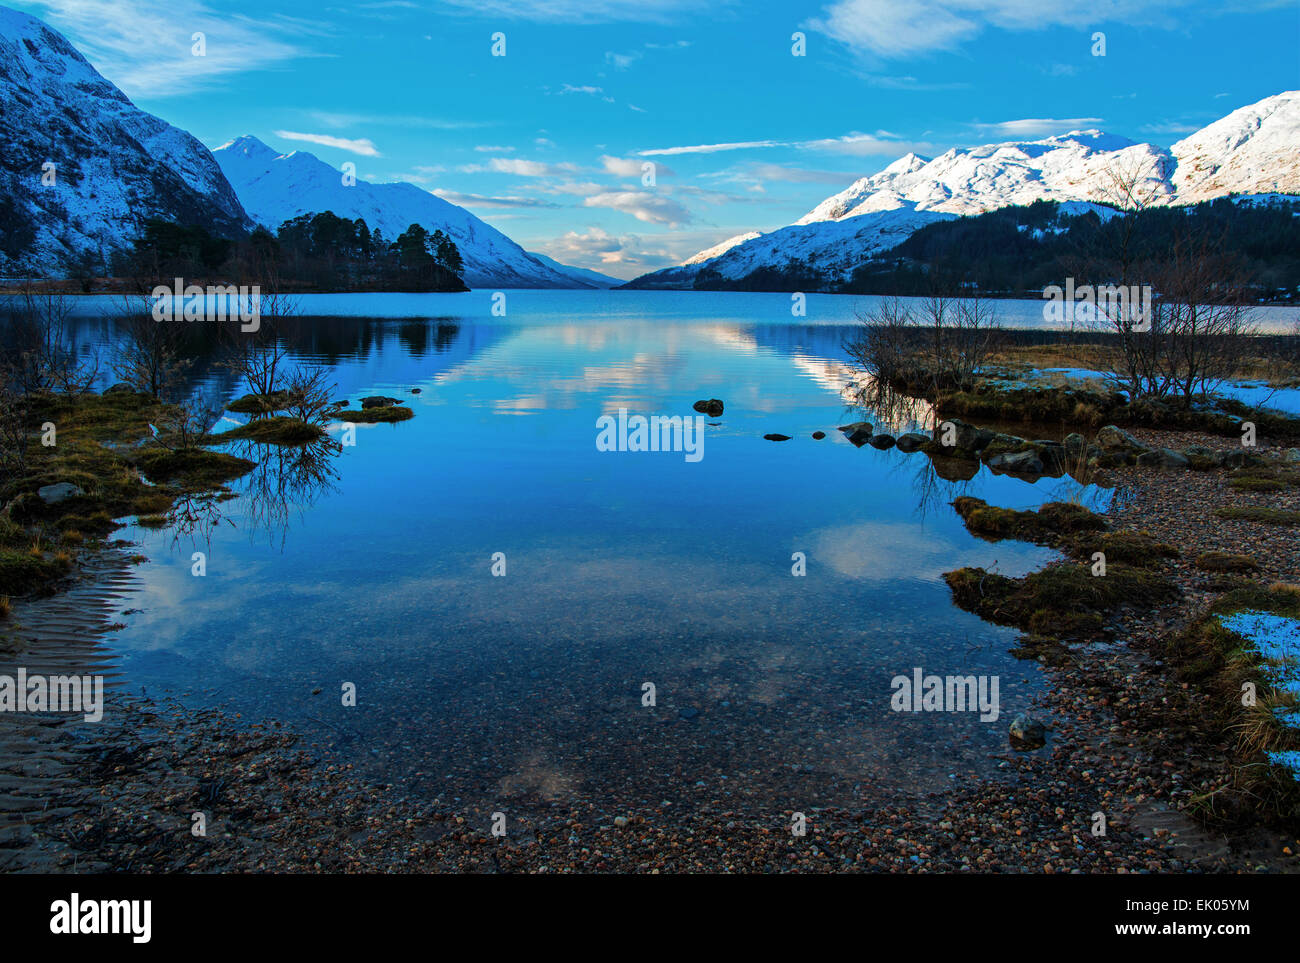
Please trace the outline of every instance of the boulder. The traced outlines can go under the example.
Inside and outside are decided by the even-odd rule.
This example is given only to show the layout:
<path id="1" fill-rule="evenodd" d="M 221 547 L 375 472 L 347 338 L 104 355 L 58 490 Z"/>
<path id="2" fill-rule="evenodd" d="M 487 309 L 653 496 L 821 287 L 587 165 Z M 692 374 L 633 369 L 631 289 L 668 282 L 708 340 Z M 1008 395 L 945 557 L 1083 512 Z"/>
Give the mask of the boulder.
<path id="1" fill-rule="evenodd" d="M 819 430 L 813 432 L 811 436 L 814 440 L 821 440 L 826 437 L 825 432 Z"/>
<path id="2" fill-rule="evenodd" d="M 908 453 L 912 453 L 922 448 L 929 440 L 925 435 L 913 432 L 909 432 L 899 436 L 896 440 L 896 445 L 901 452 Z"/>
<path id="3" fill-rule="evenodd" d="M 777 433 L 770 433 L 763 436 L 765 440 L 774 441 L 784 441 L 791 440 L 791 436 Z"/>
<path id="4" fill-rule="evenodd" d="M 891 435 L 887 433 L 873 434 L 867 443 L 879 450 L 883 450 L 893 447 L 896 443 L 895 438 Z"/>
<path id="5" fill-rule="evenodd" d="M 984 463 L 991 469 L 1022 474 L 1040 475 L 1045 473 L 1045 467 L 1038 453 L 1032 449 L 1026 451 L 995 455 Z"/>
<path id="6" fill-rule="evenodd" d="M 715 418 L 721 416 L 724 412 L 724 403 L 719 399 L 703 399 L 696 401 L 693 405 L 693 409 L 697 412 Z"/>
<path id="7" fill-rule="evenodd" d="M 1190 467 L 1190 460 L 1181 452 L 1168 448 L 1161 448 L 1158 453 L 1161 457 L 1161 463 L 1163 467 L 1169 468 L 1186 469 Z"/>
<path id="8" fill-rule="evenodd" d="M 1069 458 L 1076 461 L 1082 459 L 1087 452 L 1089 447 L 1086 439 L 1083 435 L 1076 433 L 1071 433 L 1066 436 L 1063 443 L 1064 451 Z"/>
<path id="9" fill-rule="evenodd" d="M 57 504 L 69 498 L 79 496 L 84 494 L 83 490 L 71 483 L 63 482 L 44 486 L 37 490 L 37 494 L 45 504 L 50 505 Z"/>
<path id="10" fill-rule="evenodd" d="M 1124 452 L 1138 454 L 1152 449 L 1127 432 L 1113 425 L 1108 425 L 1099 430 L 1097 437 L 1097 444 L 1106 452 Z"/>
<path id="11" fill-rule="evenodd" d="M 1259 454 L 1243 450 L 1235 450 L 1224 453 L 1222 457 L 1222 463 L 1224 467 L 1233 468 L 1260 467 L 1266 464 L 1266 460 Z"/>
<path id="12" fill-rule="evenodd" d="M 369 396 L 361 399 L 361 404 L 363 409 L 367 409 L 381 407 L 390 407 L 400 403 L 400 399 L 384 396 Z"/>
<path id="13" fill-rule="evenodd" d="M 1046 741 L 1046 727 L 1041 723 L 1031 718 L 1023 712 L 1014 717 L 1009 727 L 1009 735 L 1012 745 L 1018 748 L 1033 749 L 1043 746 Z"/>
<path id="14" fill-rule="evenodd" d="M 842 427 L 838 429 L 845 433 L 847 440 L 855 446 L 859 448 L 868 443 L 872 435 L 873 425 L 863 422 L 858 422 L 851 425 Z"/>
<path id="15" fill-rule="evenodd" d="M 956 450 L 967 453 L 978 454 L 998 437 L 997 433 L 989 429 L 979 428 L 958 419 L 948 419 L 947 422 L 941 422 L 935 427 L 933 434 L 935 441 L 948 450 Z M 945 427 L 945 423 L 951 423 L 953 427 L 952 438 L 954 444 L 944 445 L 945 437 L 949 434 Z"/>

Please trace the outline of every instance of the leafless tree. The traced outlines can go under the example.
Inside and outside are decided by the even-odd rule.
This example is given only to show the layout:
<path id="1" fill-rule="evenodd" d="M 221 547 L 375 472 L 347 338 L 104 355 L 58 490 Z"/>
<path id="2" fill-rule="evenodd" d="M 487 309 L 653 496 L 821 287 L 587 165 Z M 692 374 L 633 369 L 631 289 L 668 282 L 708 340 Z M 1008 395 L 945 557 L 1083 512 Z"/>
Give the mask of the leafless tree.
<path id="1" fill-rule="evenodd" d="M 113 367 L 116 377 L 136 390 L 161 400 L 172 400 L 193 361 L 182 356 L 185 330 L 181 326 L 189 323 L 178 319 L 154 320 L 147 299 L 140 296 L 125 296 L 118 314 L 124 325 L 126 336 Z"/>

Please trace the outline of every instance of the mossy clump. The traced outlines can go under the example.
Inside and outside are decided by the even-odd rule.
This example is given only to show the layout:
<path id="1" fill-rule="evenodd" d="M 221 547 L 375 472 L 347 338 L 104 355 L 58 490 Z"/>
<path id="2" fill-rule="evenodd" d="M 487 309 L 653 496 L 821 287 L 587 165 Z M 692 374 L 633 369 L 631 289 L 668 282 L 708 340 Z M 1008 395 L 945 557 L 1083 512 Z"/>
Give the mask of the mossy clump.
<path id="1" fill-rule="evenodd" d="M 1263 506 L 1228 506 L 1215 509 L 1215 515 L 1223 519 L 1248 521 L 1264 524 L 1291 527 L 1300 526 L 1300 511 L 1286 510 Z"/>
<path id="2" fill-rule="evenodd" d="M 217 443 L 234 440 L 250 440 L 260 444 L 272 444 L 284 446 L 301 446 L 318 440 L 325 435 L 325 430 L 320 426 L 297 418 L 273 415 L 269 417 L 253 419 L 246 424 L 212 436 L 210 442 Z"/>
<path id="3" fill-rule="evenodd" d="M 1242 573 L 1256 571 L 1259 567 L 1253 557 L 1243 554 L 1236 554 L 1217 551 L 1207 551 L 1197 556 L 1194 562 L 1195 566 L 1204 571 L 1220 573 Z"/>
<path id="4" fill-rule="evenodd" d="M 1009 538 L 1038 543 L 1052 543 L 1060 536 L 1104 530 L 1107 526 L 1105 520 L 1082 505 L 1068 502 L 1054 502 L 1043 505 L 1036 511 L 1024 511 L 991 506 L 981 499 L 968 496 L 960 496 L 951 503 L 971 533 L 992 540 Z"/>
<path id="5" fill-rule="evenodd" d="M 965 568 L 944 574 L 957 605 L 996 624 L 1011 625 L 1048 638 L 1075 638 L 1094 637 L 1103 633 L 1104 615 L 1124 604 L 1155 605 L 1171 600 L 1178 595 L 1177 587 L 1163 576 L 1139 567 L 1116 564 L 1107 566 L 1106 575 L 1094 575 L 1090 565 L 1061 561 L 1017 580 L 978 568 Z"/>
<path id="6" fill-rule="evenodd" d="M 1229 486 L 1239 490 L 1261 492 L 1278 492 L 1300 484 L 1300 473 L 1288 468 L 1261 466 L 1254 466 L 1233 471 L 1228 482 Z"/>
<path id="7" fill-rule="evenodd" d="M 1094 554 L 1099 552 L 1103 554 L 1108 565 L 1116 562 L 1145 568 L 1157 567 L 1166 559 L 1177 558 L 1181 554 L 1177 547 L 1158 540 L 1147 532 L 1118 531 L 1078 537 L 1065 543 L 1062 547 L 1072 555 L 1081 559 L 1091 560 Z"/>
<path id="8" fill-rule="evenodd" d="M 140 467 L 152 481 L 173 483 L 188 491 L 210 489 L 243 476 L 256 467 L 254 462 L 227 453 L 198 448 L 174 450 L 162 448 L 151 448 L 139 453 L 136 460 Z"/>
<path id="9" fill-rule="evenodd" d="M 413 417 L 414 413 L 411 409 L 401 405 L 387 405 L 355 410 L 345 410 L 337 413 L 337 417 L 346 422 L 357 423 L 392 423 L 404 421 Z"/>
<path id="10" fill-rule="evenodd" d="M 69 572 L 72 566 L 70 557 L 65 553 L 50 554 L 33 545 L 25 551 L 11 548 L 0 548 L 0 594 L 7 596 L 21 596 L 45 588 Z"/>

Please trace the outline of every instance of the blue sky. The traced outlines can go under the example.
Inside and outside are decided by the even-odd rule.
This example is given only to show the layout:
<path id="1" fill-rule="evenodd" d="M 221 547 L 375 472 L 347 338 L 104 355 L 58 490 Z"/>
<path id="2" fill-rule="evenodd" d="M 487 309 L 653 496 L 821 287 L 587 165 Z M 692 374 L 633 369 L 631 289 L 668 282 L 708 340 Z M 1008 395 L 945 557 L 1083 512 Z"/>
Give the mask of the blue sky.
<path id="1" fill-rule="evenodd" d="M 335 166 L 351 159 L 367 181 L 410 180 L 466 207 L 525 246 L 571 263 L 627 278 L 673 263 L 734 234 L 789 224 L 826 197 L 910 150 L 930 157 L 954 146 L 1038 137 L 1086 126 L 1165 145 L 1242 105 L 1300 85 L 1300 2 L 1147 2 L 1143 0 L 830 0 L 819 2 L 652 0 L 374 0 L 337 5 L 317 0 L 8 0 L 57 27 L 138 105 L 193 133 L 211 148 L 247 132 L 280 150 L 307 149 Z M 207 37 L 204 57 L 191 53 L 196 30 Z M 806 55 L 791 54 L 796 31 L 806 35 Z M 643 163 L 656 163 L 654 186 L 643 185 Z M 491 56 L 496 32 L 505 34 L 505 56 Z M 1105 33 L 1105 56 L 1092 55 L 1096 31 Z"/>

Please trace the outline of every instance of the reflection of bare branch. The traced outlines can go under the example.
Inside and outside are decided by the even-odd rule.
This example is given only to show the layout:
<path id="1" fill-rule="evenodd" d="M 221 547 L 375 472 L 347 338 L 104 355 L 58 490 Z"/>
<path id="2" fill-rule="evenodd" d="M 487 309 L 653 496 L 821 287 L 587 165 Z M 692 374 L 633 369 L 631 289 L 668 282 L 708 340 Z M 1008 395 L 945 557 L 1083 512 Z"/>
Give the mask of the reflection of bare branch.
<path id="1" fill-rule="evenodd" d="M 183 494 L 163 516 L 172 532 L 173 546 L 185 538 L 196 544 L 200 538 L 206 544 L 210 544 L 212 533 L 223 520 L 233 527 L 235 523 L 224 514 L 222 506 L 223 495 L 217 493 Z"/>
<path id="2" fill-rule="evenodd" d="M 260 445 L 250 441 L 239 443 L 237 453 L 257 463 L 255 469 L 242 479 L 241 503 L 244 507 L 250 538 L 258 531 L 266 531 L 269 543 L 283 549 L 293 510 L 297 509 L 299 517 L 320 498 L 337 489 L 338 472 L 332 460 L 342 451 L 342 445 L 332 438 L 325 437 L 300 446 Z"/>
<path id="3" fill-rule="evenodd" d="M 908 460 L 918 462 L 918 469 L 913 479 L 912 486 L 917 498 L 916 513 L 922 521 L 932 512 L 948 504 L 961 495 L 966 494 L 970 487 L 970 480 L 951 481 L 943 478 L 938 472 L 930 457 L 919 452 Z"/>

